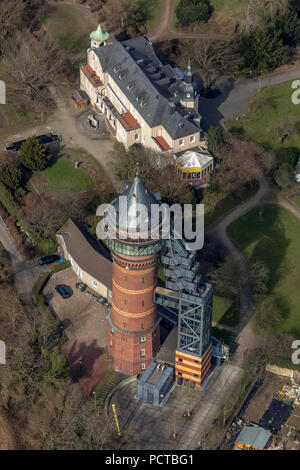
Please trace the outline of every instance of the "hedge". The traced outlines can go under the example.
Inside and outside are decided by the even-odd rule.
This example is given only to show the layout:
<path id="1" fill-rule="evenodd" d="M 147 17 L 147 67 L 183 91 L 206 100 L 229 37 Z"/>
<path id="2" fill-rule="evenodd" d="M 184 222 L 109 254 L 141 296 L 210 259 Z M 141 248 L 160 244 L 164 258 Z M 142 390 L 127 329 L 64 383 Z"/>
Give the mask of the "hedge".
<path id="1" fill-rule="evenodd" d="M 47 239 L 41 238 L 37 231 L 35 230 L 27 220 L 23 218 L 21 212 L 21 208 L 18 202 L 14 199 L 12 195 L 5 187 L 1 182 L 0 185 L 0 200 L 2 204 L 10 215 L 16 216 L 17 221 L 21 223 L 30 241 L 42 252 L 46 254 L 51 254 L 57 251 L 58 243 L 56 237 L 54 237 Z"/>

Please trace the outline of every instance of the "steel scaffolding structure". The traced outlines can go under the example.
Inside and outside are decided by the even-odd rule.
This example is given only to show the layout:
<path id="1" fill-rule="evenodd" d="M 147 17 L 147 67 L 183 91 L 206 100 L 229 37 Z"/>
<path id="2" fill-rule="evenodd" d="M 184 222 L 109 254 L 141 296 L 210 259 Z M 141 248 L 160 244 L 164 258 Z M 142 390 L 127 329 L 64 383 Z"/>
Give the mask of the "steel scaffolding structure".
<path id="1" fill-rule="evenodd" d="M 211 285 L 203 281 L 200 271 L 200 265 L 196 258 L 196 251 L 187 251 L 183 240 L 172 237 L 166 242 L 163 254 L 161 259 L 164 266 L 164 273 L 166 277 L 165 289 L 161 288 L 157 289 L 155 295 L 155 302 L 167 308 L 170 308 L 178 314 L 178 339 L 177 350 L 200 357 L 204 355 L 211 343 L 213 289 Z"/>

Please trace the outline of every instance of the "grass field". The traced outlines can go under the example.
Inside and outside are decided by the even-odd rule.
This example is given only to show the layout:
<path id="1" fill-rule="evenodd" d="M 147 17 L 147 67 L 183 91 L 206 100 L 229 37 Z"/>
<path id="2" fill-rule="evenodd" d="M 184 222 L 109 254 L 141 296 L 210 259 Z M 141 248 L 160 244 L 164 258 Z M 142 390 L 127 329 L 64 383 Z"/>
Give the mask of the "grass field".
<path id="1" fill-rule="evenodd" d="M 43 187 L 38 188 L 41 195 L 43 192 L 53 191 L 60 193 L 72 193 L 94 189 L 93 182 L 87 173 L 79 168 L 75 168 L 68 160 L 59 160 L 43 171 L 38 173 L 38 177 L 42 177 L 44 181 Z"/>
<path id="2" fill-rule="evenodd" d="M 155 31 L 158 27 L 160 23 L 161 18 L 163 11 L 163 0 L 151 0 L 150 3 L 149 10 L 150 8 L 151 15 L 149 19 L 146 24 L 148 34 L 149 33 L 151 33 Z"/>
<path id="3" fill-rule="evenodd" d="M 230 326 L 237 326 L 239 323 L 239 311 L 237 307 L 233 304 L 231 300 L 220 296 L 215 294 L 213 298 L 213 320 L 214 322 Z"/>
<path id="4" fill-rule="evenodd" d="M 274 204 L 267 204 L 251 211 L 230 225 L 228 233 L 234 244 L 251 260 L 261 259 L 270 269 L 269 293 L 284 313 L 284 319 L 274 332 L 279 333 L 292 333 L 300 337 L 300 291 L 299 287 L 300 271 L 300 222 L 284 208 Z"/>
<path id="5" fill-rule="evenodd" d="M 300 196 L 296 196 L 293 200 L 293 202 L 299 206 L 300 208 Z"/>
<path id="6" fill-rule="evenodd" d="M 242 137 L 246 139 L 255 141 L 262 145 L 268 150 L 275 150 L 284 147 L 295 147 L 300 149 L 300 134 L 299 130 L 300 122 L 300 105 L 292 104 L 291 97 L 293 90 L 291 87 L 292 82 L 290 81 L 282 84 L 271 86 L 260 91 L 252 99 L 261 101 L 261 108 L 255 112 L 249 110 L 245 116 L 236 121 L 231 121 L 227 123 L 228 130 L 239 132 Z M 278 132 L 279 128 L 286 129 L 288 135 L 284 140 L 283 144 L 281 143 Z"/>
<path id="7" fill-rule="evenodd" d="M 241 197 L 231 194 L 226 195 L 221 193 L 213 193 L 207 192 L 204 199 L 200 202 L 204 204 L 205 222 L 205 229 L 213 224 L 219 219 L 224 216 L 237 206 L 251 197 L 256 193 L 258 189 L 258 185 L 254 185 L 246 189 Z"/>
<path id="8" fill-rule="evenodd" d="M 52 37 L 57 40 L 64 51 L 72 54 L 85 53 L 90 43 L 89 35 L 93 29 L 95 29 L 97 25 L 97 21 L 92 21 L 87 10 L 77 5 L 57 4 L 51 10 L 51 11 L 42 18 L 42 22 Z"/>

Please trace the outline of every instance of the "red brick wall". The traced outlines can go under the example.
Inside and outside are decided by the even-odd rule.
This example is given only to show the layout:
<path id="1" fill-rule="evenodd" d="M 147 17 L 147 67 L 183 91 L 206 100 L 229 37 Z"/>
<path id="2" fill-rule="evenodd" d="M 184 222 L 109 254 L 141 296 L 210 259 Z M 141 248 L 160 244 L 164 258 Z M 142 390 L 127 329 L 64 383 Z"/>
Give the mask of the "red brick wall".
<path id="1" fill-rule="evenodd" d="M 111 319 L 114 325 L 125 332 L 111 331 L 111 325 L 108 329 L 107 346 L 107 352 L 112 362 L 113 369 L 129 375 L 133 375 L 141 373 L 141 364 L 145 364 L 145 369 L 147 368 L 160 345 L 160 336 L 159 325 L 155 330 L 146 334 L 145 331 L 154 328 L 157 321 L 157 311 L 154 302 L 154 292 L 157 282 L 157 266 L 158 256 L 131 258 L 127 260 L 112 251 L 114 261 L 113 266 L 113 277 L 112 296 Z M 140 338 L 146 335 L 146 341 L 140 344 Z M 141 349 L 145 349 L 145 356 L 141 357 Z M 134 332 L 139 334 L 134 335 L 126 334 L 126 332 L 130 333 Z"/>

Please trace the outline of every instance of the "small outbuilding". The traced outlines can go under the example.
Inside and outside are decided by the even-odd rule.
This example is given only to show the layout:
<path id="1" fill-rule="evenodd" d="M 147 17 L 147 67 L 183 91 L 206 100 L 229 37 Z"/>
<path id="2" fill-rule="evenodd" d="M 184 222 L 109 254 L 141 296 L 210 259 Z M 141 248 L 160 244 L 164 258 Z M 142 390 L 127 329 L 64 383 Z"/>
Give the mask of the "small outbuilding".
<path id="1" fill-rule="evenodd" d="M 159 406 L 163 406 L 167 400 L 173 384 L 174 384 L 174 369 L 166 364 L 157 363 L 156 361 L 152 361 L 147 369 L 144 373 L 139 379 L 137 385 L 137 399 L 144 402 Z"/>
<path id="2" fill-rule="evenodd" d="M 259 426 L 244 426 L 237 438 L 235 442 L 234 448 L 242 450 L 263 450 L 266 446 L 272 436 L 271 432 L 270 432 Z"/>
<path id="3" fill-rule="evenodd" d="M 82 90 L 76 90 L 72 95 L 72 99 L 74 106 L 78 109 L 85 109 L 88 107 L 89 103 L 89 98 L 86 92 Z"/>
<path id="4" fill-rule="evenodd" d="M 174 157 L 178 176 L 183 180 L 190 184 L 204 182 L 208 180 L 210 174 L 213 170 L 214 166 L 214 159 L 210 152 L 206 149 L 200 147 L 195 150 L 189 150 L 185 152 Z"/>

